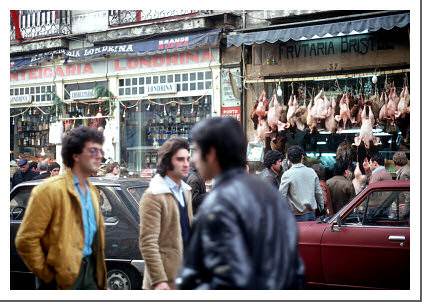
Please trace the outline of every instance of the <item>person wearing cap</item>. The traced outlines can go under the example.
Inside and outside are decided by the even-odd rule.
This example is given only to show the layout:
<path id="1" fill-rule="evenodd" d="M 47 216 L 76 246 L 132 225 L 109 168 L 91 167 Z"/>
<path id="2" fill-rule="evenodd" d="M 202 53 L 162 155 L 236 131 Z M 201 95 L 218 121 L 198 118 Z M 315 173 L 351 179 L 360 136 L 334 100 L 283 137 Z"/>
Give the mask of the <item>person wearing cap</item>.
<path id="1" fill-rule="evenodd" d="M 61 167 L 57 162 L 53 162 L 49 165 L 48 169 L 50 174 L 50 177 L 53 177 L 59 175 Z"/>
<path id="2" fill-rule="evenodd" d="M 26 158 L 21 158 L 18 162 L 18 164 L 19 170 L 14 173 L 12 180 L 11 189 L 15 187 L 18 184 L 22 182 L 32 180 L 36 175 L 37 177 L 38 173 L 29 169 L 29 164 Z"/>
<path id="3" fill-rule="evenodd" d="M 48 170 L 48 162 L 46 161 L 40 161 L 37 166 L 37 167 L 40 172 L 40 174 L 34 177 L 33 176 L 33 180 L 41 179 L 45 179 L 50 177 L 50 174 Z"/>

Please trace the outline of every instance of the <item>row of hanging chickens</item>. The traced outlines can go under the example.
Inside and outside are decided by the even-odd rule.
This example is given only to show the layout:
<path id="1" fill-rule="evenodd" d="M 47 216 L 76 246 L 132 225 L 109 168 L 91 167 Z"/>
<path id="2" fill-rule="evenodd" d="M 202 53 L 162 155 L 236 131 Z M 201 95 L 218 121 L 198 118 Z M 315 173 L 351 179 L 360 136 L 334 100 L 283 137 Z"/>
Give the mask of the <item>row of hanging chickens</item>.
<path id="1" fill-rule="evenodd" d="M 373 128 L 378 125 L 380 121 L 385 120 L 393 125 L 397 119 L 405 118 L 410 112 L 410 95 L 407 85 L 403 89 L 398 97 L 396 87 L 392 86 L 385 93 L 383 90 L 380 97 L 377 93 L 367 99 L 361 94 L 354 98 L 352 93 L 348 94 L 347 93 L 339 94 L 336 99 L 332 94 L 328 100 L 322 89 L 306 106 L 305 99 L 301 106 L 299 106 L 296 95 L 291 95 L 287 106 L 281 105 L 275 93 L 269 101 L 264 90 L 256 102 L 250 118 L 254 121 L 254 128 L 257 132 L 255 142 L 263 141 L 265 145 L 265 137 L 274 137 L 279 132 L 286 129 L 295 127 L 304 132 L 307 125 L 310 129 L 311 133 L 316 129 L 318 131 L 328 131 L 332 133 L 338 133 L 347 128 L 360 128 L 360 135 L 355 138 L 355 145 L 359 145 L 362 140 L 365 144 L 365 148 L 369 148 L 371 143 L 378 146 L 379 142 L 373 135 Z"/>

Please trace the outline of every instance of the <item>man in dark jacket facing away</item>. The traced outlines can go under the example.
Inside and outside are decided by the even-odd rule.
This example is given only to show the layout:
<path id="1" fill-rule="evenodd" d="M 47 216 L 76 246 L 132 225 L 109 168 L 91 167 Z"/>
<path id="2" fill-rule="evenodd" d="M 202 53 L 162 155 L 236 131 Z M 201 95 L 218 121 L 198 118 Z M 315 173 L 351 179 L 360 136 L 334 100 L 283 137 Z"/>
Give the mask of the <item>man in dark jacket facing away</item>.
<path id="1" fill-rule="evenodd" d="M 294 289 L 301 288 L 304 275 L 304 268 L 299 255 L 297 246 L 298 232 L 296 221 L 290 210 L 286 199 L 271 185 L 255 176 L 245 173 L 246 153 L 246 139 L 238 121 L 231 117 L 215 117 L 196 124 L 192 130 L 193 149 L 192 160 L 201 176 L 206 180 L 214 179 L 214 186 L 201 205 L 194 221 L 190 240 L 184 255 L 184 262 L 176 282 L 180 289 Z"/>
<path id="2" fill-rule="evenodd" d="M 272 184 L 278 189 L 280 185 L 280 173 L 283 155 L 282 153 L 276 150 L 270 150 L 265 154 L 264 159 L 264 164 L 265 168 L 259 175 L 261 178 L 267 181 L 271 184 Z"/>
<path id="3" fill-rule="evenodd" d="M 186 182 L 191 188 L 192 198 L 192 204 L 193 214 L 195 215 L 198 210 L 199 206 L 202 204 L 203 200 L 207 193 L 206 190 L 206 186 L 204 181 L 198 172 L 194 165 L 193 165 L 192 169 L 189 174 L 187 179 Z"/>
<path id="4" fill-rule="evenodd" d="M 331 198 L 333 206 L 333 212 L 336 213 L 345 205 L 355 196 L 355 190 L 352 181 L 348 179 L 351 172 L 348 167 L 348 163 L 343 161 L 337 161 L 334 166 L 334 174 L 335 176 L 331 178 L 326 182 L 330 190 Z"/>

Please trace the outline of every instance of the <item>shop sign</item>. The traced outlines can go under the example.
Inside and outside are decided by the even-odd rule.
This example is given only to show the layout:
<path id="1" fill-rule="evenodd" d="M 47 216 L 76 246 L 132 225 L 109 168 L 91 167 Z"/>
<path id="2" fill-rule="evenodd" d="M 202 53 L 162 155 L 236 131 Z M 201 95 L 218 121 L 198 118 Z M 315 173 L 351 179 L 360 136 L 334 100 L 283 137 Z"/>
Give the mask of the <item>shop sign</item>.
<path id="1" fill-rule="evenodd" d="M 168 84 L 157 84 L 147 85 L 147 91 L 148 95 L 153 94 L 160 94 L 173 93 L 177 93 L 177 88 L 175 83 L 170 83 Z"/>
<path id="2" fill-rule="evenodd" d="M 240 122 L 241 122 L 241 107 L 239 106 L 237 107 L 222 107 L 221 110 L 221 116 L 231 116 L 235 118 Z"/>
<path id="3" fill-rule="evenodd" d="M 229 69 L 224 69 L 221 76 L 221 93 L 222 107 L 231 107 L 240 106 L 240 100 L 242 88 L 242 83 L 240 71 L 240 68 L 233 68 Z"/>
<path id="4" fill-rule="evenodd" d="M 10 96 L 10 104 L 20 104 L 31 103 L 32 101 L 32 96 L 30 95 L 18 95 L 14 96 Z"/>
<path id="5" fill-rule="evenodd" d="M 70 96 L 72 100 L 88 99 L 92 99 L 97 97 L 97 96 L 92 89 L 88 90 L 78 90 L 72 91 L 70 92 Z"/>
<path id="6" fill-rule="evenodd" d="M 27 69 L 15 71 L 10 71 L 10 83 L 15 84 L 22 82 L 41 82 L 63 79 L 86 78 L 86 77 L 103 76 L 108 72 L 109 75 L 116 74 L 126 74 L 150 70 L 158 68 L 166 68 L 188 66 L 194 66 L 200 64 L 204 64 L 208 65 L 219 61 L 219 53 L 218 49 L 211 49 L 211 53 L 208 49 L 181 52 L 146 56 L 139 56 L 131 58 L 124 58 L 112 60 L 108 60 L 108 68 L 105 61 L 96 61 L 96 62 L 68 64 L 59 66 Z"/>

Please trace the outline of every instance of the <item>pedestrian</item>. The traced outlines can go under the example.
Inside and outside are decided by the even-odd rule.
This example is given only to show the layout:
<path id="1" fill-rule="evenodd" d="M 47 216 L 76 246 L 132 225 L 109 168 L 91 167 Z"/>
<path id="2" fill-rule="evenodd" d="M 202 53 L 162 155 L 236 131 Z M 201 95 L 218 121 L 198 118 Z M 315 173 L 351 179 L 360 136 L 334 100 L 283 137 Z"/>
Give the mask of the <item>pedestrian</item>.
<path id="1" fill-rule="evenodd" d="M 176 289 L 174 282 L 183 259 L 183 252 L 189 237 L 192 219 L 191 188 L 182 180 L 189 175 L 189 144 L 186 139 L 174 137 L 167 140 L 158 151 L 157 173 L 152 179 L 148 188 L 144 193 L 140 202 L 140 232 L 139 247 L 145 263 L 145 269 L 143 281 L 143 289 L 150 289 L 163 290 Z"/>
<path id="2" fill-rule="evenodd" d="M 410 168 L 408 164 L 408 160 L 406 154 L 401 151 L 397 151 L 393 156 L 393 162 L 397 170 L 396 175 L 397 175 L 396 179 L 399 180 L 410 180 Z"/>
<path id="3" fill-rule="evenodd" d="M 334 176 L 327 181 L 333 203 L 333 210 L 335 214 L 355 196 L 355 189 L 352 182 L 349 178 L 352 173 L 349 169 L 349 163 L 339 160 L 334 164 Z"/>
<path id="4" fill-rule="evenodd" d="M 379 152 L 372 155 L 369 162 L 370 163 L 366 162 L 363 163 L 365 171 L 366 171 L 367 175 L 369 175 L 369 184 L 379 181 L 392 180 L 392 177 L 390 173 L 385 169 L 384 162 L 385 161 L 382 155 Z"/>
<path id="5" fill-rule="evenodd" d="M 33 171 L 29 169 L 29 164 L 26 158 L 21 158 L 18 162 L 18 164 L 19 170 L 14 173 L 12 180 L 11 189 L 17 185 L 18 184 L 22 182 L 31 180 L 31 179 L 40 173 Z"/>
<path id="6" fill-rule="evenodd" d="M 113 162 L 113 163 L 107 166 L 106 174 L 105 177 L 110 178 L 118 178 L 120 173 L 120 167 L 118 162 Z"/>
<path id="7" fill-rule="evenodd" d="M 318 164 L 313 164 L 311 167 L 316 173 L 318 177 L 320 186 L 322 191 L 324 202 L 324 208 L 322 212 L 317 213 L 317 210 L 316 213 L 316 217 L 321 216 L 327 216 L 332 217 L 334 213 L 333 210 L 331 194 L 329 189 L 325 180 L 325 169 L 322 165 Z"/>
<path id="8" fill-rule="evenodd" d="M 286 200 L 273 186 L 253 175 L 247 174 L 245 170 L 246 156 L 246 139 L 238 121 L 231 117 L 215 117 L 197 123 L 191 131 L 193 146 L 192 160 L 204 180 L 215 179 L 215 185 L 206 197 L 195 218 L 189 243 L 177 283 L 180 289 L 292 289 L 299 288 L 303 281 L 304 268 L 298 253 L 298 229 L 294 218 L 290 211 Z"/>
<path id="9" fill-rule="evenodd" d="M 314 170 L 303 165 L 304 159 L 304 152 L 301 146 L 295 145 L 288 148 L 287 153 L 288 158 L 292 165 L 282 176 L 279 189 L 282 194 L 287 197 L 297 221 L 312 221 L 316 219 L 315 212 L 317 208 L 324 209 L 324 201 L 318 177 Z"/>
<path id="10" fill-rule="evenodd" d="M 202 204 L 203 200 L 207 193 L 206 191 L 206 187 L 205 182 L 199 174 L 196 168 L 193 163 L 191 163 L 192 167 L 192 169 L 189 174 L 186 183 L 191 187 L 192 201 L 193 215 L 195 215 L 200 205 Z"/>
<path id="11" fill-rule="evenodd" d="M 38 164 L 37 166 L 37 162 L 33 161 L 30 161 L 29 164 L 29 170 L 36 172 L 38 173 L 36 174 L 39 174 L 39 170 L 37 168 Z"/>
<path id="12" fill-rule="evenodd" d="M 279 188 L 281 175 L 280 174 L 281 167 L 283 155 L 282 153 L 276 150 L 270 150 L 265 154 L 264 159 L 264 163 L 265 169 L 259 174 L 259 178 L 260 177 L 276 187 L 277 189 Z"/>
<path id="13" fill-rule="evenodd" d="M 48 170 L 48 162 L 46 161 L 40 161 L 37 166 L 37 168 L 40 172 L 40 174 L 36 176 L 33 177 L 33 180 L 40 179 L 45 179 L 51 176 Z"/>
<path id="14" fill-rule="evenodd" d="M 79 127 L 71 130 L 63 140 L 61 153 L 64 163 L 68 168 L 65 173 L 35 187 L 31 193 L 23 220 L 16 237 L 16 247 L 18 252 L 28 269 L 33 272 L 36 278 L 36 289 L 107 289 L 107 278 L 104 254 L 105 234 L 104 220 L 100 208 L 100 196 L 98 190 L 87 179 L 91 172 L 97 171 L 100 165 L 103 154 L 102 146 L 104 138 L 101 132 L 89 127 Z"/>
<path id="15" fill-rule="evenodd" d="M 50 177 L 53 177 L 59 175 L 61 167 L 60 166 L 57 162 L 53 162 L 49 165 L 48 169 L 50 173 Z"/>

